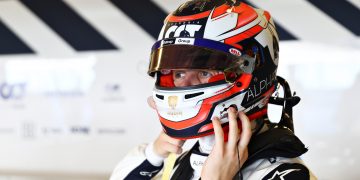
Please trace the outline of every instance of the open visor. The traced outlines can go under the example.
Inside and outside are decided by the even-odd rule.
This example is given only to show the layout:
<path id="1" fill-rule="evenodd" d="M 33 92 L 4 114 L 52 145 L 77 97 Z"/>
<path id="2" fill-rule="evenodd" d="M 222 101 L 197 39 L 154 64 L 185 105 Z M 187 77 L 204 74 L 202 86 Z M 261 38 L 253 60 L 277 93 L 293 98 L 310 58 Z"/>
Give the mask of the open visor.
<path id="1" fill-rule="evenodd" d="M 232 46 L 219 42 L 205 39 L 185 38 L 175 38 L 173 39 L 167 39 L 156 42 L 152 49 L 150 63 L 148 73 L 150 76 L 154 76 L 155 72 L 163 70 L 180 69 L 193 69 L 216 70 L 225 72 L 225 74 L 231 73 L 235 73 L 237 78 L 242 73 L 252 73 L 255 62 L 255 58 L 242 53 L 239 49 L 237 49 Z"/>

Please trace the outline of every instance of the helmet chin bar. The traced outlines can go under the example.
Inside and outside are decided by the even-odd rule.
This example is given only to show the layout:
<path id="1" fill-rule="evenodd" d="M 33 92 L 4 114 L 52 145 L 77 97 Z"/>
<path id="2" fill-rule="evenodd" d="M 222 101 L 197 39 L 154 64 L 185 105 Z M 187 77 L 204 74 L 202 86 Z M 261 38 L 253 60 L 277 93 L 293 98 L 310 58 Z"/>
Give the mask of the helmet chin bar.
<path id="1" fill-rule="evenodd" d="M 293 117 L 293 113 L 292 108 L 300 102 L 301 98 L 297 96 L 296 97 L 296 93 L 292 94 L 290 87 L 287 81 L 283 78 L 279 76 L 277 76 L 277 81 L 282 87 L 284 91 L 284 96 L 283 98 L 275 96 L 276 97 L 270 97 L 269 102 L 271 104 L 279 105 L 283 107 L 282 112 L 281 118 L 277 126 L 289 128 L 290 130 L 294 132 Z"/>

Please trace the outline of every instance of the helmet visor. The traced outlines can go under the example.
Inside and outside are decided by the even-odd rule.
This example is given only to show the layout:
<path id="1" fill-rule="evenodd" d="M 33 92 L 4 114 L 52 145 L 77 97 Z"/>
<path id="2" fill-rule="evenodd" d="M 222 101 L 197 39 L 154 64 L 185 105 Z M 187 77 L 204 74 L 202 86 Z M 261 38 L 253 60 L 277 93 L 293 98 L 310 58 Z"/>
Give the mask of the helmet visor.
<path id="1" fill-rule="evenodd" d="M 214 46 L 210 48 L 191 44 L 192 45 L 179 44 L 163 45 L 156 49 L 156 42 L 151 54 L 150 64 L 149 67 L 148 74 L 152 76 L 158 71 L 164 70 L 181 69 L 193 69 L 216 70 L 225 72 L 227 74 L 235 73 L 236 76 L 242 73 L 252 73 L 254 66 L 254 58 L 247 55 L 242 55 L 241 51 L 230 46 L 222 43 L 213 41 L 212 43 L 218 43 L 216 47 L 221 47 L 214 50 Z"/>

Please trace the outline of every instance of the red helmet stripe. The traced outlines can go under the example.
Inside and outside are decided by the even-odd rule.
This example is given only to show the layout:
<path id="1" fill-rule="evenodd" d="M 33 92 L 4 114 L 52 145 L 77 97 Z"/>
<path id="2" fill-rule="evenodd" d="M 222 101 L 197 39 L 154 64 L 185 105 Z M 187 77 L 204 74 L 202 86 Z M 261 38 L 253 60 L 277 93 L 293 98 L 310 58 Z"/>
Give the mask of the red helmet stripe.
<path id="1" fill-rule="evenodd" d="M 250 115 L 248 115 L 248 117 L 250 121 L 253 120 L 257 119 L 261 117 L 266 114 L 267 114 L 267 108 L 266 107 L 261 110 L 254 113 Z"/>
<path id="2" fill-rule="evenodd" d="M 225 75 L 223 74 L 218 74 L 216 75 L 211 77 L 208 81 L 208 83 L 214 82 L 218 81 L 223 80 L 225 79 Z"/>
<path id="3" fill-rule="evenodd" d="M 263 29 L 264 28 L 258 25 L 255 26 L 247 30 L 246 31 L 231 37 L 224 40 L 226 41 L 223 41 L 227 44 L 231 44 L 234 45 L 236 43 L 253 36 L 258 33 L 262 31 Z"/>
<path id="4" fill-rule="evenodd" d="M 212 19 L 216 18 L 217 17 L 226 13 L 227 13 L 227 10 L 232 7 L 228 6 L 230 5 L 224 4 L 218 7 L 214 10 L 212 15 L 211 18 Z"/>
<path id="5" fill-rule="evenodd" d="M 210 15 L 211 11 L 209 11 L 211 10 L 200 13 L 192 15 L 186 16 L 175 16 L 171 14 L 167 17 L 165 21 L 174 22 L 175 22 L 192 21 L 203 18 L 208 17 Z"/>
<path id="6" fill-rule="evenodd" d="M 237 24 L 235 28 L 236 29 L 241 27 L 251 22 L 257 18 L 258 16 L 258 15 L 254 9 L 243 3 L 242 2 L 239 6 L 235 7 L 234 7 L 233 11 L 239 14 Z"/>
<path id="7" fill-rule="evenodd" d="M 266 17 L 267 21 L 269 21 L 271 17 L 268 11 L 264 11 L 264 16 Z"/>

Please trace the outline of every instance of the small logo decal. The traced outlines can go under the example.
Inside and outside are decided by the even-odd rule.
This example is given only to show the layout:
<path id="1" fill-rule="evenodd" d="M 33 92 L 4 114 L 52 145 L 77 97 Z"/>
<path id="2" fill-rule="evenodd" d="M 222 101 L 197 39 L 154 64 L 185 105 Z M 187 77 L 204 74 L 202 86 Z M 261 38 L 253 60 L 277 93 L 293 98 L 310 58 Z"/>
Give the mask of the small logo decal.
<path id="1" fill-rule="evenodd" d="M 285 170 L 281 172 L 277 171 L 273 174 L 273 176 L 269 179 L 267 180 L 272 180 L 277 179 L 284 180 L 284 176 L 294 171 L 298 171 L 301 169 L 287 169 L 289 170 Z"/>
<path id="2" fill-rule="evenodd" d="M 152 177 L 153 175 L 154 174 L 158 172 L 160 170 L 156 170 L 151 172 L 142 171 L 141 170 L 140 175 L 145 176 L 147 176 Z"/>
<path id="3" fill-rule="evenodd" d="M 230 53 L 236 56 L 241 56 L 241 51 L 239 51 L 239 50 L 234 48 L 230 48 L 229 51 Z"/>
<path id="4" fill-rule="evenodd" d="M 176 96 L 169 96 L 168 99 L 168 104 L 170 108 L 171 106 L 172 110 L 173 108 L 174 110 L 177 105 L 178 97 Z"/>
<path id="5" fill-rule="evenodd" d="M 164 46 L 165 45 L 174 44 L 175 43 L 175 39 L 166 39 L 168 40 L 163 40 L 162 44 L 163 43 L 162 45 Z"/>
<path id="6" fill-rule="evenodd" d="M 190 38 L 177 38 L 175 44 L 179 44 L 192 45 L 194 44 L 194 39 Z"/>

